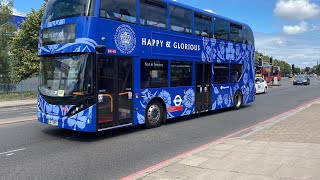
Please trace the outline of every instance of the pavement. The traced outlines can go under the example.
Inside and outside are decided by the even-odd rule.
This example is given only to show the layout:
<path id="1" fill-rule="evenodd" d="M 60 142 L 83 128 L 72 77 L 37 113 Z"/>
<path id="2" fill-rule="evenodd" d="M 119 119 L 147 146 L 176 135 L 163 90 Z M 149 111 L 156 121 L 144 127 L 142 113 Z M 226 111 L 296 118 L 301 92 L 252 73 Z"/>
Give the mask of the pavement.
<path id="1" fill-rule="evenodd" d="M 229 180 L 237 179 L 250 180 L 302 180 L 306 179 L 311 180 L 315 180 L 320 179 L 320 99 L 303 105 L 295 109 L 270 119 L 252 128 L 250 128 L 234 136 L 216 141 L 200 147 L 136 173 L 122 179 L 155 180 L 159 179 L 168 180 L 214 179 Z"/>
<path id="2" fill-rule="evenodd" d="M 5 101 L 0 101 L 0 108 L 16 107 L 23 106 L 35 105 L 37 104 L 37 100 L 35 99 L 24 99 L 26 100 L 21 100 Z"/>

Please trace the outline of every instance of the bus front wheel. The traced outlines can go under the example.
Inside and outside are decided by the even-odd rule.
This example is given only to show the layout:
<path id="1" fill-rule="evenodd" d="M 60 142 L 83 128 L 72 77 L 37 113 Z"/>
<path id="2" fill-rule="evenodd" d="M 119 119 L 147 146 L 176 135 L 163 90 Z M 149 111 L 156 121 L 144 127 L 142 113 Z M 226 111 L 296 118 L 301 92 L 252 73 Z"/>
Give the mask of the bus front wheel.
<path id="1" fill-rule="evenodd" d="M 236 91 L 235 95 L 234 96 L 234 108 L 235 110 L 239 110 L 243 104 L 243 97 L 241 92 L 240 91 Z"/>
<path id="2" fill-rule="evenodd" d="M 147 108 L 146 117 L 146 121 L 145 121 L 147 128 L 154 128 L 159 127 L 164 120 L 164 109 L 162 105 L 162 104 L 157 101 L 154 101 L 150 103 L 150 104 Z"/>

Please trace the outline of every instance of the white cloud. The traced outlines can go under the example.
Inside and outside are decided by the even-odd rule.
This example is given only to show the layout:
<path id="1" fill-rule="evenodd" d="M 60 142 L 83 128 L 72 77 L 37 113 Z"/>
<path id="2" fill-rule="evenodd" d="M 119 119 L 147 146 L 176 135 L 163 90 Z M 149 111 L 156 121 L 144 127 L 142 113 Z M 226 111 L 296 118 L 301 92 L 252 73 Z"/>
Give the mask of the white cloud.
<path id="1" fill-rule="evenodd" d="M 27 14 L 19 11 L 17 9 L 13 8 L 12 9 L 12 14 L 15 16 L 19 16 L 26 17 Z M 1 1 L 1 5 L 4 6 L 8 5 L 8 1 L 4 0 L 5 1 Z"/>
<path id="2" fill-rule="evenodd" d="M 210 9 L 205 9 L 203 10 L 211 13 L 216 14 L 217 14 L 217 13 Z"/>
<path id="3" fill-rule="evenodd" d="M 314 18 L 320 16 L 320 6 L 316 4 L 309 1 L 311 0 L 277 0 L 276 6 L 274 10 L 274 13 L 276 16 L 286 20 L 291 20 L 300 19 L 298 20 Z"/>
<path id="4" fill-rule="evenodd" d="M 18 16 L 26 17 L 27 14 L 19 11 L 14 8 L 12 9 L 13 15 Z"/>
<path id="5" fill-rule="evenodd" d="M 283 28 L 283 32 L 288 35 L 293 35 L 300 34 L 304 33 L 308 31 L 308 25 L 307 23 L 303 21 L 304 22 L 302 22 L 297 25 L 289 26 L 291 25 L 284 25 Z"/>
<path id="6" fill-rule="evenodd" d="M 312 67 L 316 64 L 319 59 L 319 55 L 314 53 L 319 53 L 315 49 L 316 47 L 320 47 L 320 42 L 314 40 L 316 39 L 320 39 L 320 34 L 313 32 L 309 32 L 302 35 L 293 36 L 289 36 L 284 34 L 276 33 L 255 33 L 256 45 L 256 50 L 270 56 L 272 56 L 277 59 L 284 60 L 290 64 L 294 64 L 300 67 L 308 66 Z"/>

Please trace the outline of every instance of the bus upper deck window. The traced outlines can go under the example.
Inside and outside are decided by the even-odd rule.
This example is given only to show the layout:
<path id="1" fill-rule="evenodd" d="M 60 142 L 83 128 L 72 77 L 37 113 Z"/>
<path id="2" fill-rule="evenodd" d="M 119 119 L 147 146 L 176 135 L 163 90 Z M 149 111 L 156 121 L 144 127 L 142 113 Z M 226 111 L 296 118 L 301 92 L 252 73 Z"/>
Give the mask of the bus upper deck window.
<path id="1" fill-rule="evenodd" d="M 115 1 L 107 0 L 101 0 L 100 9 L 100 17 L 111 19 L 115 20 L 128 22 L 131 23 L 136 23 L 136 1 L 134 0 L 119 0 Z"/>

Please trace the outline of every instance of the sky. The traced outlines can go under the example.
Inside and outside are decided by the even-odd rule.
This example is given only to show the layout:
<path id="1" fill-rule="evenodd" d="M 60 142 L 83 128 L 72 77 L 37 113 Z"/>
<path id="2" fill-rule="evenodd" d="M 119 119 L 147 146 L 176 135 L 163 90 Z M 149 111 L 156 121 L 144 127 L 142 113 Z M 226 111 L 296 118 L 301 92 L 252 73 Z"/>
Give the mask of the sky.
<path id="1" fill-rule="evenodd" d="M 299 67 L 312 67 L 317 64 L 318 60 L 320 65 L 320 0 L 177 0 L 178 2 L 202 9 L 208 9 L 220 15 L 248 24 L 254 30 L 256 45 L 256 50 L 262 52 L 266 55 L 272 56 L 277 59 L 284 60 L 290 64 L 294 64 Z M 30 13 L 32 9 L 38 10 L 41 6 L 44 0 L 33 0 L 29 1 L 23 0 L 15 0 L 14 8 L 17 13 Z"/>

